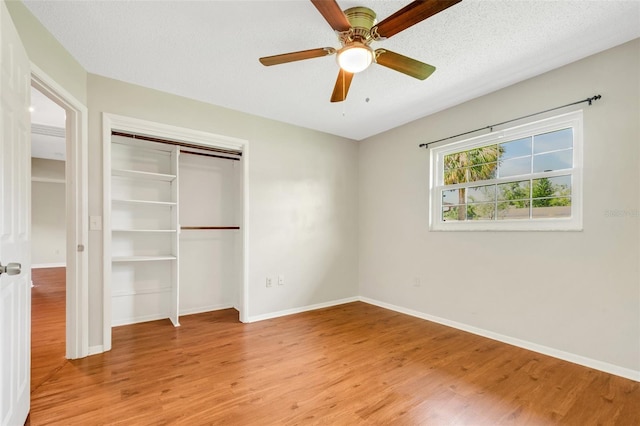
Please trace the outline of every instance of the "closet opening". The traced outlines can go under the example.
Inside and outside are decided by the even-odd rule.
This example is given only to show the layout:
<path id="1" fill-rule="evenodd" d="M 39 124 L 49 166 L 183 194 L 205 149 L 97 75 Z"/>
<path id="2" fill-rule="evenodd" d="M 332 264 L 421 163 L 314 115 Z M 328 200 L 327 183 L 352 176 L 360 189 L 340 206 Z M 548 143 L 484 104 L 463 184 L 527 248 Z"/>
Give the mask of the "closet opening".
<path id="1" fill-rule="evenodd" d="M 247 141 L 123 117 L 104 114 L 104 203 L 105 295 L 104 326 L 105 350 L 110 349 L 111 327 L 168 318 L 175 326 L 179 326 L 181 316 L 223 309 L 234 308 L 239 311 L 241 322 L 246 318 L 247 232 L 246 173 Z"/>

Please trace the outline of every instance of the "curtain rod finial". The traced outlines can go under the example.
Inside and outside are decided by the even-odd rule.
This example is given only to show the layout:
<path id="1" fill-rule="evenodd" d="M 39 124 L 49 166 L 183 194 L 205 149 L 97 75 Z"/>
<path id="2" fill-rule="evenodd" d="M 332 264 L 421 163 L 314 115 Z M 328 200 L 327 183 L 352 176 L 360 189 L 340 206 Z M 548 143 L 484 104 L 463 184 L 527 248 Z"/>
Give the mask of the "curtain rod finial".
<path id="1" fill-rule="evenodd" d="M 587 99 L 589 105 L 592 105 L 592 102 L 597 100 L 601 99 L 602 96 L 599 94 Z"/>

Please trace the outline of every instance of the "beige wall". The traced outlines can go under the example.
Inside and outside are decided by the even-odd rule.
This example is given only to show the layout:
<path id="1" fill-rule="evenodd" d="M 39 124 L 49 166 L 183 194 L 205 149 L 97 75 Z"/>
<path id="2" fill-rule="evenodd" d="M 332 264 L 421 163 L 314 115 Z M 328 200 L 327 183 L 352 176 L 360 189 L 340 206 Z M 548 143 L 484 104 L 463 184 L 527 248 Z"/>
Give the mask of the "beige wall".
<path id="1" fill-rule="evenodd" d="M 357 142 L 261 118 L 90 74 L 88 78 L 90 215 L 102 215 L 102 124 L 101 113 L 105 112 L 158 122 L 248 140 L 250 148 L 249 167 L 249 317 L 357 296 Z M 89 243 L 90 255 L 91 345 L 100 345 L 102 300 L 102 234 L 92 230 Z M 265 288 L 266 276 L 285 275 L 286 285 Z"/>
<path id="2" fill-rule="evenodd" d="M 640 82 L 640 39 L 368 139 L 360 144 L 359 205 L 360 228 L 359 237 L 360 294 L 365 297 L 502 335 L 640 372 L 639 200 Z M 428 213 L 429 151 L 417 147 L 419 143 L 427 142 L 585 98 L 599 93 L 604 97 L 591 106 L 584 105 L 584 232 L 428 232 Z M 607 216 L 609 209 L 629 212 L 624 218 Z M 414 287 L 414 277 L 421 279 L 421 287 Z"/>
<path id="3" fill-rule="evenodd" d="M 32 263 L 32 267 L 53 266 L 61 266 L 66 264 L 66 246 L 65 187 L 64 183 L 32 182 Z"/>
<path id="4" fill-rule="evenodd" d="M 17 0 L 5 1 L 9 11 L 23 43 L 27 51 L 30 61 L 43 71 L 79 101 L 85 104 L 86 100 L 86 84 L 87 74 L 85 70 L 53 36 L 42 26 L 21 1 Z"/>
<path id="5" fill-rule="evenodd" d="M 32 158 L 31 167 L 33 181 L 31 186 L 32 230 L 31 260 L 32 266 L 61 265 L 66 264 L 66 246 L 65 183 L 65 161 Z M 58 180 L 63 182 L 43 182 L 42 179 L 51 180 Z"/>
<path id="6" fill-rule="evenodd" d="M 32 178 L 51 179 L 65 181 L 65 161 L 37 158 L 31 158 L 31 170 Z"/>

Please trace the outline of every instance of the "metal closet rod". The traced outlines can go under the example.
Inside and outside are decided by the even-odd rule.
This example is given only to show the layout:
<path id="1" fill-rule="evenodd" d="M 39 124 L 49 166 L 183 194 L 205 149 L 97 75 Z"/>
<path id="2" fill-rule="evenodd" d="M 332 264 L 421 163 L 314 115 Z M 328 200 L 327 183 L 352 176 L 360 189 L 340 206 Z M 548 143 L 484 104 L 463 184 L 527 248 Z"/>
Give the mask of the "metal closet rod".
<path id="1" fill-rule="evenodd" d="M 242 156 L 242 152 L 240 151 L 221 149 L 223 148 L 217 148 L 180 141 L 165 139 L 143 135 L 112 130 L 112 136 L 120 136 L 152 142 L 161 143 L 195 149 L 219 153 L 224 154 Z M 220 158 L 225 158 L 237 160 L 236 158 L 224 157 Z"/>
<path id="2" fill-rule="evenodd" d="M 490 130 L 491 133 L 494 127 L 500 126 L 506 124 L 523 119 L 542 114 L 566 107 L 588 102 L 589 105 L 592 105 L 592 102 L 601 99 L 602 96 L 600 94 L 581 100 L 564 105 L 552 108 L 516 118 L 484 127 L 473 130 L 452 136 L 429 142 L 420 144 L 419 147 L 428 148 L 432 144 L 463 136 L 480 131 L 485 130 Z"/>
<path id="3" fill-rule="evenodd" d="M 180 153 L 182 154 L 195 155 L 201 156 L 212 157 L 230 160 L 239 161 L 240 161 L 240 158 L 221 156 L 223 155 L 218 155 L 214 154 L 197 152 L 192 151 L 188 151 L 181 149 L 180 148 Z"/>

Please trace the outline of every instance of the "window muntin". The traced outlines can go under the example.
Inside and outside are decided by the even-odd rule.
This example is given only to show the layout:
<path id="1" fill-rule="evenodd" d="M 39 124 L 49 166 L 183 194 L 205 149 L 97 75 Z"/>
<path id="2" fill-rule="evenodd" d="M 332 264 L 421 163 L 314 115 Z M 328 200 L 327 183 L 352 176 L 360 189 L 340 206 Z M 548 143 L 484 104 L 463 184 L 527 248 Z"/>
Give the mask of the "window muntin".
<path id="1" fill-rule="evenodd" d="M 581 168 L 582 112 L 579 111 L 481 137 L 432 149 L 431 229 L 439 230 L 452 229 L 512 229 L 516 230 L 559 229 L 581 229 Z"/>

